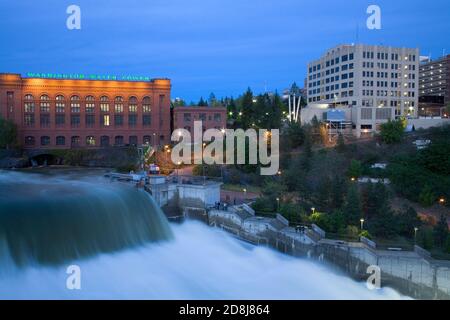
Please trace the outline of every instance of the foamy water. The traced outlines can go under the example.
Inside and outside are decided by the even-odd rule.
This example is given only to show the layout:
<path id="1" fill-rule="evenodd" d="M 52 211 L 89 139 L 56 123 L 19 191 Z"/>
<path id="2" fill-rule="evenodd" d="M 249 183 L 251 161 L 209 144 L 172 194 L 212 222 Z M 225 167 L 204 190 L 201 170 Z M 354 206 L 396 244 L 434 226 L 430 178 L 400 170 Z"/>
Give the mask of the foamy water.
<path id="1" fill-rule="evenodd" d="M 171 225 L 175 239 L 165 242 L 150 244 L 146 246 L 122 251 L 114 254 L 103 254 L 93 258 L 73 262 L 56 267 L 27 267 L 21 270 L 11 269 L 0 276 L 0 299 L 399 299 L 403 297 L 391 289 L 370 290 L 362 283 L 358 283 L 323 266 L 312 261 L 288 257 L 267 248 L 245 245 L 223 232 L 198 223 L 188 222 L 181 225 Z M 66 269 L 69 264 L 75 264 L 81 266 L 81 290 L 70 291 L 66 287 Z"/>

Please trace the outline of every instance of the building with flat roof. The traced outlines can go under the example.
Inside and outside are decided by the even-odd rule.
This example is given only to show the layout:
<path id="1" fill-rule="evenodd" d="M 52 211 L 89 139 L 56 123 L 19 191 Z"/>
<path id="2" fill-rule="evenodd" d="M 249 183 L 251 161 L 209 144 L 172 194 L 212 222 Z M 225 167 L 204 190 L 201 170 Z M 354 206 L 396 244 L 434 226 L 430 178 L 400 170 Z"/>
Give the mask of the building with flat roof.
<path id="1" fill-rule="evenodd" d="M 308 63 L 307 88 L 307 100 L 309 104 L 325 104 L 332 108 L 340 108 L 345 107 L 366 109 L 353 112 L 354 125 L 356 126 L 356 132 L 376 132 L 378 124 L 376 120 L 378 114 L 383 122 L 387 120 L 402 116 L 413 118 L 417 117 L 418 100 L 419 62 L 419 49 L 364 45 L 341 45 L 330 49 L 318 59 Z M 368 111 L 374 108 L 386 109 L 379 111 Z M 358 119 L 359 114 L 363 119 Z"/>
<path id="2" fill-rule="evenodd" d="M 19 142 L 26 148 L 63 148 L 96 147 L 149 144 L 156 146 L 170 142 L 171 131 L 170 124 L 170 105 L 171 83 L 169 79 L 152 79 L 140 77 L 127 77 L 119 78 L 112 76 L 99 76 L 36 74 L 22 75 L 0 73 L 0 116 L 15 122 L 18 127 Z"/>
<path id="3" fill-rule="evenodd" d="M 192 136 L 194 133 L 194 121 L 202 121 L 203 131 L 214 128 L 219 130 L 226 129 L 227 123 L 227 108 L 223 106 L 212 107 L 187 106 L 176 106 L 173 110 L 173 120 L 174 130 L 179 129 L 185 129 L 191 132 Z"/>
<path id="4" fill-rule="evenodd" d="M 424 116 L 446 116 L 445 108 L 450 102 L 450 55 L 448 55 L 435 60 L 427 59 L 422 62 L 420 66 L 419 77 L 419 115 Z"/>

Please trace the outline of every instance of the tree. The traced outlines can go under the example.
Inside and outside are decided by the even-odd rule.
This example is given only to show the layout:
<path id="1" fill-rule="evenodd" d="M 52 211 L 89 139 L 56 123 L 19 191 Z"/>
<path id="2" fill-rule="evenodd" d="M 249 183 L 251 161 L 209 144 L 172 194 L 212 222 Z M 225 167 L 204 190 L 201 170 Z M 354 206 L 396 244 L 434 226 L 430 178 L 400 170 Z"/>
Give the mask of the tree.
<path id="1" fill-rule="evenodd" d="M 358 178 L 362 175 L 363 169 L 361 162 L 353 159 L 350 164 L 347 174 L 349 177 L 354 178 Z"/>
<path id="2" fill-rule="evenodd" d="M 332 184 L 331 205 L 333 209 L 341 209 L 344 203 L 344 199 L 346 186 L 345 180 L 339 175 L 335 175 L 335 176 L 332 182 Z"/>
<path id="3" fill-rule="evenodd" d="M 201 97 L 199 102 L 198 105 L 199 106 L 208 106 L 207 100 L 206 102 L 203 98 L 204 97 Z"/>
<path id="4" fill-rule="evenodd" d="M 210 93 L 209 100 L 208 99 L 209 106 L 210 106 L 214 107 L 218 105 L 218 102 L 215 95 L 213 94 L 215 93 Z"/>
<path id="5" fill-rule="evenodd" d="M 428 184 L 424 186 L 420 193 L 419 197 L 419 201 L 423 206 L 428 207 L 434 204 L 436 199 L 436 195 L 433 192 L 433 190 Z"/>
<path id="6" fill-rule="evenodd" d="M 405 120 L 399 119 L 398 120 L 390 121 L 381 125 L 380 132 L 381 137 L 383 141 L 384 142 L 388 144 L 392 144 L 400 142 L 402 139 L 405 131 L 406 125 L 404 121 Z"/>
<path id="7" fill-rule="evenodd" d="M 433 229 L 433 234 L 435 243 L 440 247 L 443 248 L 446 243 L 447 238 L 449 233 L 447 219 L 446 220 L 446 215 L 442 214 L 439 221 Z"/>
<path id="8" fill-rule="evenodd" d="M 10 120 L 7 120 L 0 117 L 0 148 L 4 148 L 8 149 L 17 142 L 17 127 L 15 123 Z"/>
<path id="9" fill-rule="evenodd" d="M 337 141 L 336 148 L 337 152 L 342 153 L 344 153 L 346 150 L 345 142 L 344 137 L 341 133 L 339 133 Z"/>
<path id="10" fill-rule="evenodd" d="M 398 222 L 398 231 L 401 235 L 412 238 L 414 236 L 415 232 L 415 228 L 417 228 L 421 225 L 421 221 L 416 211 L 413 207 L 409 206 L 399 214 L 397 218 Z"/>
<path id="11" fill-rule="evenodd" d="M 357 225 L 362 217 L 362 213 L 361 198 L 357 187 L 354 183 L 349 186 L 344 209 L 344 215 L 346 219 L 346 223 L 349 225 Z"/>

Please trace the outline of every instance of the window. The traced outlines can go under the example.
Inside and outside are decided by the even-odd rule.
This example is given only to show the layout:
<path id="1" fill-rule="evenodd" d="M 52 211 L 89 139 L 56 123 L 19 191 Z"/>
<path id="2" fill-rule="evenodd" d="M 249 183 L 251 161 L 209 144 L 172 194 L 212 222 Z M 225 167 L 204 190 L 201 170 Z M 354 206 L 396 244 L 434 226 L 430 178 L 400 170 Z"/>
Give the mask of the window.
<path id="1" fill-rule="evenodd" d="M 128 125 L 131 127 L 135 127 L 137 124 L 137 115 L 135 114 L 130 114 L 128 118 Z"/>
<path id="2" fill-rule="evenodd" d="M 41 144 L 42 146 L 46 146 L 50 144 L 50 137 L 48 136 L 42 136 L 41 139 Z"/>
<path id="3" fill-rule="evenodd" d="M 142 105 L 143 103 L 143 112 L 146 113 L 150 113 L 151 111 L 151 98 L 149 97 L 144 97 L 143 100 Z"/>
<path id="4" fill-rule="evenodd" d="M 123 111 L 123 97 L 119 96 L 115 98 L 115 113 L 122 113 Z"/>
<path id="5" fill-rule="evenodd" d="M 25 145 L 30 146 L 36 145 L 35 144 L 35 138 L 32 136 L 29 136 L 25 137 Z"/>
<path id="6" fill-rule="evenodd" d="M 129 144 L 135 146 L 138 144 L 138 140 L 137 136 L 130 136 L 129 139 Z"/>
<path id="7" fill-rule="evenodd" d="M 143 126 L 151 126 L 151 115 L 145 115 L 144 113 L 143 118 Z"/>
<path id="8" fill-rule="evenodd" d="M 65 107 L 64 96 L 60 95 L 59 95 L 57 96 L 56 97 L 56 103 L 55 110 L 56 108 L 56 113 L 64 113 L 65 111 Z"/>
<path id="9" fill-rule="evenodd" d="M 78 136 L 72 136 L 71 139 L 71 145 L 72 147 L 76 147 L 80 146 L 80 137 Z"/>
<path id="10" fill-rule="evenodd" d="M 137 113 L 137 98 L 135 97 L 131 97 L 129 100 L 129 113 Z"/>
<path id="11" fill-rule="evenodd" d="M 95 138 L 92 136 L 87 136 L 86 139 L 86 145 L 89 146 L 94 146 L 96 145 Z"/>
<path id="12" fill-rule="evenodd" d="M 56 139 L 56 145 L 60 146 L 65 145 L 65 137 L 63 136 L 57 136 Z"/>
<path id="13" fill-rule="evenodd" d="M 87 96 L 86 99 L 86 105 L 85 107 L 86 113 L 94 113 L 95 111 L 95 98 L 92 96 Z"/>
<path id="14" fill-rule="evenodd" d="M 34 99 L 32 95 L 31 94 L 27 94 L 24 99 L 25 101 L 24 106 L 25 112 L 31 113 L 35 112 L 35 108 Z"/>
<path id="15" fill-rule="evenodd" d="M 95 115 L 93 114 L 87 114 L 85 120 L 86 118 L 86 127 L 87 127 L 91 128 L 95 126 Z"/>
<path id="16" fill-rule="evenodd" d="M 107 96 L 102 96 L 100 99 L 100 111 L 103 112 L 109 112 L 109 100 Z"/>
<path id="17" fill-rule="evenodd" d="M 75 128 L 80 126 L 80 115 L 71 115 L 71 127 L 74 127 Z"/>
<path id="18" fill-rule="evenodd" d="M 201 113 L 200 115 L 199 113 L 199 120 L 204 121 L 206 121 L 206 114 L 205 113 Z"/>
<path id="19" fill-rule="evenodd" d="M 120 146 L 124 144 L 124 140 L 123 136 L 117 136 L 115 137 L 115 141 L 114 141 L 116 146 Z"/>
<path id="20" fill-rule="evenodd" d="M 71 99 L 71 113 L 80 113 L 80 97 L 78 96 L 72 96 Z"/>
<path id="21" fill-rule="evenodd" d="M 110 126 L 110 116 L 108 115 L 101 115 L 100 118 L 100 124 L 105 127 Z"/>
<path id="22" fill-rule="evenodd" d="M 189 113 L 184 113 L 184 121 L 187 122 L 191 122 L 191 114 Z"/>
<path id="23" fill-rule="evenodd" d="M 143 143 L 146 144 L 151 144 L 151 136 L 147 135 L 143 137 Z"/>
<path id="24" fill-rule="evenodd" d="M 214 121 L 219 122 L 221 121 L 221 114 L 216 114 L 218 113 L 214 114 Z"/>
<path id="25" fill-rule="evenodd" d="M 64 126 L 65 122 L 65 115 L 63 114 L 56 114 L 55 119 L 56 126 L 60 126 L 58 127 Z"/>
<path id="26" fill-rule="evenodd" d="M 115 115 L 114 116 L 114 125 L 117 127 L 123 126 L 123 115 L 119 115 L 117 114 Z"/>
<path id="27" fill-rule="evenodd" d="M 31 127 L 34 126 L 35 122 L 34 114 L 25 114 L 24 118 L 24 122 L 25 126 Z"/>
<path id="28" fill-rule="evenodd" d="M 50 112 L 50 99 L 48 95 L 42 95 L 40 99 L 40 111 L 41 113 L 45 113 Z"/>
<path id="29" fill-rule="evenodd" d="M 50 127 L 50 115 L 48 114 L 41 114 L 40 117 L 40 124 L 41 128 L 46 128 Z"/>
<path id="30" fill-rule="evenodd" d="M 110 141 L 109 136 L 101 136 L 101 147 L 108 147 L 110 145 Z"/>

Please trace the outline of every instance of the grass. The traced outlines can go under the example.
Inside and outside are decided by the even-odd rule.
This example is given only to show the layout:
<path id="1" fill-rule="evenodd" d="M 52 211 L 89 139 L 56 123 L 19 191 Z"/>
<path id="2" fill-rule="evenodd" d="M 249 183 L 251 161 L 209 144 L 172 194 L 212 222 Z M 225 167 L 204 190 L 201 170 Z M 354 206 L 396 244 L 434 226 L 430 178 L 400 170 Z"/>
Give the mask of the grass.
<path id="1" fill-rule="evenodd" d="M 249 192 L 254 193 L 259 193 L 261 192 L 261 188 L 256 186 L 247 185 L 231 184 L 223 184 L 222 186 L 222 190 L 239 192 L 243 192 L 243 189 L 246 189 L 248 193 Z"/>

